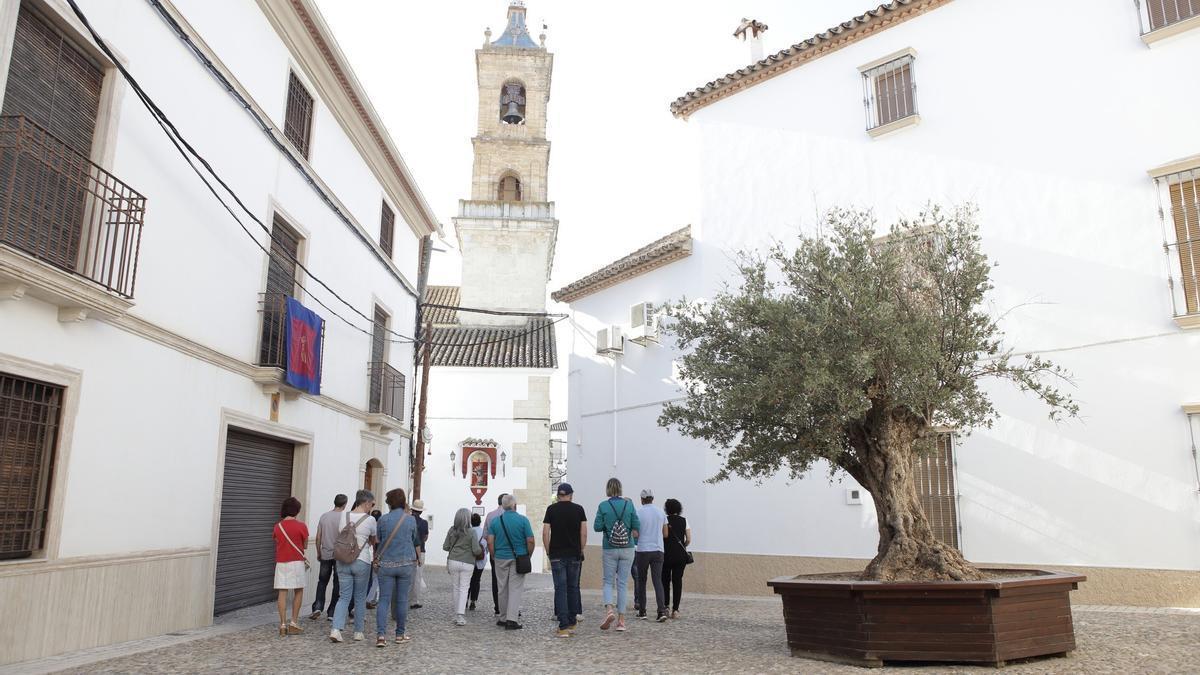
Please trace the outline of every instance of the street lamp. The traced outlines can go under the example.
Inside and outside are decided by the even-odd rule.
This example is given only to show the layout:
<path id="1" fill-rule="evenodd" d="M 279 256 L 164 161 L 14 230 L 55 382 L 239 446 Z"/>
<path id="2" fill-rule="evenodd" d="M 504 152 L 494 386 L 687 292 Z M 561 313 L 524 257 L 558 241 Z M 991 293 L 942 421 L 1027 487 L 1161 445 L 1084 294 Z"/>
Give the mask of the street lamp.
<path id="1" fill-rule="evenodd" d="M 452 450 L 450 454 L 450 464 L 452 478 L 455 474 L 455 463 L 456 453 Z"/>
<path id="2" fill-rule="evenodd" d="M 505 451 L 502 451 L 500 455 L 502 472 L 502 476 L 506 476 L 506 465 L 507 455 Z"/>

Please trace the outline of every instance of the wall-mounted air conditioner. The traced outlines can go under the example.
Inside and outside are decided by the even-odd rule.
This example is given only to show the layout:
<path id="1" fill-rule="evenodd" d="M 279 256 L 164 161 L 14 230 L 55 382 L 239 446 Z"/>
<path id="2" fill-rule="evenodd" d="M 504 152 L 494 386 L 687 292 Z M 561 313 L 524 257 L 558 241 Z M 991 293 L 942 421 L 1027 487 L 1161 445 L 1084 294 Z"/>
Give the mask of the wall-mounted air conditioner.
<path id="1" fill-rule="evenodd" d="M 659 315 L 653 303 L 643 302 L 631 306 L 630 315 L 630 340 L 640 345 L 657 344 L 659 340 Z"/>
<path id="2" fill-rule="evenodd" d="M 624 348 L 624 335 L 620 326 L 612 326 L 597 331 L 596 336 L 596 350 L 597 354 L 614 356 L 623 354 Z"/>

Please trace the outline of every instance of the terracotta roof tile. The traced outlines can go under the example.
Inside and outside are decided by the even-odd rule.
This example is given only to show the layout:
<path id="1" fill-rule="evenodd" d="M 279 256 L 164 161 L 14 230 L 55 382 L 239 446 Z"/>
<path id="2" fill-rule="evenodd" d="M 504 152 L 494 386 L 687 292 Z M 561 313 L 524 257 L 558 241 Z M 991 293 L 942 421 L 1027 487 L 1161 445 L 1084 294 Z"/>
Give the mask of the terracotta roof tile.
<path id="1" fill-rule="evenodd" d="M 459 306 L 460 300 L 460 286 L 435 286 L 431 285 L 426 288 L 425 304 L 429 304 L 453 306 Z M 422 325 L 431 319 L 436 326 L 449 325 L 456 325 L 458 321 L 457 311 L 452 309 L 436 308 L 424 308 L 422 314 Z"/>
<path id="2" fill-rule="evenodd" d="M 435 327 L 433 333 L 431 363 L 436 366 L 515 368 L 557 368 L 557 357 L 554 324 L 552 319 L 539 317 L 529 319 L 524 326 L 453 326 Z"/>
<path id="3" fill-rule="evenodd" d="M 689 225 L 645 246 L 622 258 L 554 292 L 551 297 L 557 302 L 571 302 L 674 261 L 690 256 L 692 249 L 691 227 Z"/>
<path id="4" fill-rule="evenodd" d="M 952 0 L 893 0 L 830 28 L 825 31 L 773 54 L 762 60 L 723 76 L 677 98 L 669 107 L 676 117 L 685 117 L 713 102 L 841 48 L 873 34 L 945 4 Z"/>

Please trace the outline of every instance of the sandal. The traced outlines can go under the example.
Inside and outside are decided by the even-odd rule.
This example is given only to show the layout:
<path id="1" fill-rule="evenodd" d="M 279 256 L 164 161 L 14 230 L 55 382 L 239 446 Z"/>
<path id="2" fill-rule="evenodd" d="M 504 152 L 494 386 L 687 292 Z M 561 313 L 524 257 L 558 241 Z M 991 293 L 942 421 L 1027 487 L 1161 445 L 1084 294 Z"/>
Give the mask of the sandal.
<path id="1" fill-rule="evenodd" d="M 287 624 L 282 622 L 279 626 L 279 636 L 287 636 Z"/>
<path id="2" fill-rule="evenodd" d="M 611 608 L 608 610 L 604 620 L 601 624 L 600 627 L 601 630 L 607 630 L 611 625 L 616 618 L 614 613 Z"/>
<path id="3" fill-rule="evenodd" d="M 410 637 L 406 635 L 399 635 L 395 637 L 394 643 L 399 644 L 403 644 L 407 643 L 411 641 Z"/>
<path id="4" fill-rule="evenodd" d="M 286 629 L 288 635 L 297 635 L 303 633 L 303 628 L 294 622 L 288 622 Z"/>

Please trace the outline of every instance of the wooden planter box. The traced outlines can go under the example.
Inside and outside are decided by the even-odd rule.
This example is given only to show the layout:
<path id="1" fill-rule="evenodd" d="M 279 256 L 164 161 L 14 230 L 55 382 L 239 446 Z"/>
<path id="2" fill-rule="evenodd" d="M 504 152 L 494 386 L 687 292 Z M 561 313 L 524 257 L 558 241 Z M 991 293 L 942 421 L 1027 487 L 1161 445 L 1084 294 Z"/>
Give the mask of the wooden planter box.
<path id="1" fill-rule="evenodd" d="M 1069 595 L 1086 576 L 1035 570 L 1002 570 L 1007 574 L 1022 572 L 1025 576 L 975 582 L 886 582 L 822 579 L 805 576 L 775 578 L 767 583 L 782 597 L 788 643 L 792 655 L 876 667 L 887 661 L 939 661 L 985 663 L 1000 666 L 1011 660 L 1046 655 L 1063 655 L 1076 649 Z"/>

